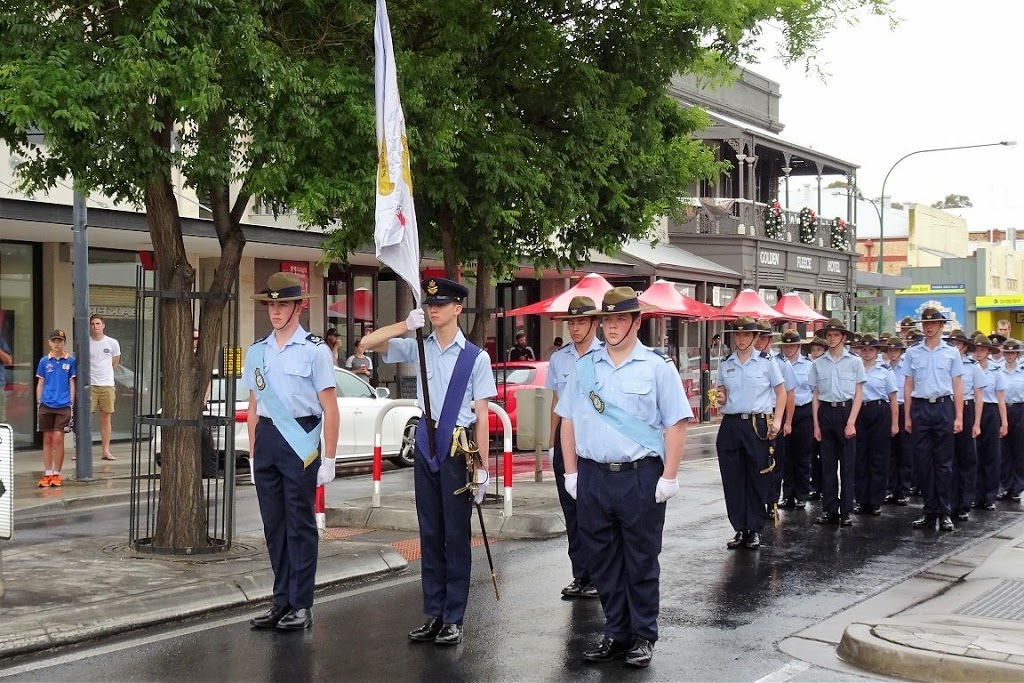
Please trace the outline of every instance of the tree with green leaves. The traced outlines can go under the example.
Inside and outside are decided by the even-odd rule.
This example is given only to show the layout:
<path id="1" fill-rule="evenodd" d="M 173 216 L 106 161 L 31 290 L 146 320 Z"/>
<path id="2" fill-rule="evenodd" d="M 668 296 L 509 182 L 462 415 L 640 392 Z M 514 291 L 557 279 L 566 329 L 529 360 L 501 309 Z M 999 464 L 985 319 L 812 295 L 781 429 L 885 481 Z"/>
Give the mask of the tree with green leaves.
<path id="1" fill-rule="evenodd" d="M 939 200 L 931 205 L 932 208 L 941 209 L 968 208 L 974 206 L 968 196 L 959 194 L 948 194 L 943 200 Z"/>
<path id="2" fill-rule="evenodd" d="M 78 190 L 103 194 L 146 210 L 164 302 L 159 336 L 163 376 L 161 407 L 168 418 L 198 421 L 223 319 L 224 299 L 235 283 L 245 241 L 241 221 L 253 196 L 274 207 L 296 207 L 307 224 L 333 227 L 328 255 L 343 260 L 352 249 L 372 243 L 374 163 L 372 0 L 284 2 L 280 0 L 144 0 L 71 4 L 57 0 L 42 0 L 0 8 L 0 136 L 25 160 L 17 172 L 26 191 L 45 193 L 61 178 L 72 177 Z M 491 278 L 525 262 L 538 268 L 571 266 L 585 260 L 590 249 L 611 250 L 627 238 L 646 236 L 656 218 L 679 209 L 685 187 L 716 169 L 715 156 L 689 135 L 707 122 L 702 112 L 680 108 L 664 91 L 674 73 L 696 72 L 723 76 L 739 58 L 752 55 L 754 40 L 768 21 L 781 30 L 783 51 L 794 60 L 807 56 L 834 26 L 859 12 L 887 13 L 888 0 L 629 0 L 623 3 L 460 0 L 410 0 L 391 7 L 400 85 L 408 123 L 417 208 L 423 249 L 439 249 L 451 274 L 461 265 L 476 269 L 478 303 L 489 305 Z M 195 428 L 165 430 L 160 504 L 154 542 L 169 549 L 205 545 Z M 192 309 L 185 296 L 196 280 L 184 249 L 175 183 L 180 182 L 208 201 L 222 255 L 200 312 L 198 353 L 191 352 Z M 43 131 L 46 145 L 31 145 L 29 133 Z"/>

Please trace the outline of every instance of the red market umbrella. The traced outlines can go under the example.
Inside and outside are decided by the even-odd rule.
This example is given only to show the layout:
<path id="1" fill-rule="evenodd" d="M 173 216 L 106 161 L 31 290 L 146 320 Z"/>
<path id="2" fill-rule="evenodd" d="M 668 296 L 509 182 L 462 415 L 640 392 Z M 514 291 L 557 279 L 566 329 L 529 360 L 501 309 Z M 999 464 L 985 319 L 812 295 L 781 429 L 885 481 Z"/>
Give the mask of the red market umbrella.
<path id="1" fill-rule="evenodd" d="M 505 317 L 529 315 L 557 315 L 566 313 L 572 299 L 577 296 L 588 296 L 600 307 L 604 294 L 613 286 L 599 274 L 591 273 L 582 278 L 580 282 L 563 293 L 542 301 L 503 312 Z"/>
<path id="2" fill-rule="evenodd" d="M 638 297 L 640 302 L 657 308 L 649 314 L 657 316 L 662 315 L 668 316 L 689 317 L 697 319 L 707 319 L 716 317 L 719 313 L 718 309 L 681 294 L 671 282 L 659 279 Z"/>
<path id="3" fill-rule="evenodd" d="M 716 318 L 720 320 L 733 320 L 741 316 L 747 316 L 757 319 L 766 319 L 770 321 L 780 320 L 786 317 L 765 303 L 753 289 L 744 289 L 728 304 L 722 308 Z"/>
<path id="4" fill-rule="evenodd" d="M 829 318 L 816 312 L 812 309 L 793 291 L 782 296 L 773 309 L 787 319 L 796 322 L 823 322 L 828 320 Z"/>

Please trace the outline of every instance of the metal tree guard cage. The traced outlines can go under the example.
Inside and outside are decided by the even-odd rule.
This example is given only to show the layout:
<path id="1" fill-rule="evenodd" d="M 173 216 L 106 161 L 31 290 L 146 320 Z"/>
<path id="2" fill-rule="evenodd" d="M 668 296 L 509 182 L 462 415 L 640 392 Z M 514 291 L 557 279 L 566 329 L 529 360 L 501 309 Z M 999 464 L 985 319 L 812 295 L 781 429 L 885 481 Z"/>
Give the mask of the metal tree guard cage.
<path id="1" fill-rule="evenodd" d="M 235 427 L 236 383 L 241 374 L 242 350 L 238 345 L 239 321 L 237 281 L 233 292 L 223 295 L 193 291 L 185 295 L 191 302 L 194 321 L 199 321 L 199 302 L 216 298 L 225 302 L 223 323 L 217 332 L 219 352 L 206 391 L 206 401 L 200 420 L 172 419 L 161 414 L 162 382 L 175 380 L 162 376 L 160 351 L 161 307 L 163 301 L 182 298 L 180 293 L 159 291 L 157 273 L 139 268 L 136 286 L 135 378 L 130 510 L 130 544 L 137 552 L 168 555 L 190 555 L 222 552 L 230 549 L 234 532 L 234 492 L 236 476 Z M 155 540 L 159 506 L 172 503 L 161 499 L 160 472 L 162 457 L 161 429 L 184 428 L 192 431 L 200 469 L 201 504 L 205 511 L 205 545 L 185 547 L 159 546 Z"/>

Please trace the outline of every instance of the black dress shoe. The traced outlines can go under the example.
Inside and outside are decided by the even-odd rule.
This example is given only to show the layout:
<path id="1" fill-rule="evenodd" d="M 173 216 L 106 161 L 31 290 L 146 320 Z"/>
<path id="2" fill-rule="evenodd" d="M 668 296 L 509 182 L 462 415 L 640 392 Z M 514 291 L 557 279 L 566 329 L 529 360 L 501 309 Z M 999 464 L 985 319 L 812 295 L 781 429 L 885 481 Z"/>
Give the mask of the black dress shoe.
<path id="1" fill-rule="evenodd" d="M 965 510 L 962 510 L 956 513 L 956 517 L 958 521 L 969 521 L 969 512 Z"/>
<path id="2" fill-rule="evenodd" d="M 994 503 L 987 503 L 982 506 L 982 510 L 983 509 L 987 511 L 993 511 L 997 508 L 996 507 Z"/>
<path id="3" fill-rule="evenodd" d="M 896 505 L 900 506 L 904 506 L 908 505 L 908 498 L 903 495 L 897 495 L 895 502 Z"/>
<path id="4" fill-rule="evenodd" d="M 855 504 L 852 509 L 852 514 L 859 515 L 869 514 L 870 510 L 867 506 L 864 506 L 860 504 Z"/>
<path id="5" fill-rule="evenodd" d="M 432 617 L 418 628 L 413 630 L 408 633 L 408 638 L 415 642 L 433 642 L 436 637 L 441 630 L 443 623 L 439 617 Z"/>
<path id="6" fill-rule="evenodd" d="M 818 500 L 821 498 L 821 494 L 819 492 L 815 491 L 811 491 L 808 496 L 808 500 Z"/>
<path id="7" fill-rule="evenodd" d="M 794 509 L 796 506 L 795 500 L 791 498 L 786 499 L 779 503 L 779 509 Z"/>
<path id="8" fill-rule="evenodd" d="M 759 533 L 755 532 L 750 532 L 744 537 L 743 546 L 748 549 L 759 549 L 761 544 L 760 540 Z M 639 642 L 644 639 L 638 639 Z M 636 646 L 634 645 L 634 650 Z"/>
<path id="9" fill-rule="evenodd" d="M 294 609 L 290 611 L 278 621 L 276 628 L 280 630 L 302 630 L 310 628 L 313 622 L 311 609 Z"/>
<path id="10" fill-rule="evenodd" d="M 617 641 L 605 636 L 596 647 L 584 651 L 583 658 L 589 661 L 602 663 L 625 657 L 631 649 L 631 645 Z"/>
<path id="11" fill-rule="evenodd" d="M 575 577 L 572 582 L 561 590 L 561 594 L 563 597 L 570 598 L 580 597 L 580 596 L 586 584 L 587 583 Z"/>
<path id="12" fill-rule="evenodd" d="M 637 637 L 633 645 L 626 654 L 625 661 L 625 665 L 642 668 L 646 668 L 650 665 L 653 655 L 653 643 L 646 639 Z M 755 532 L 754 536 L 758 535 Z"/>
<path id="13" fill-rule="evenodd" d="M 1007 491 L 1001 491 L 996 497 L 997 500 L 1009 500 L 1010 498 L 1010 493 Z"/>
<path id="14" fill-rule="evenodd" d="M 916 529 L 926 528 L 924 527 L 934 528 L 937 521 L 937 515 L 927 514 L 912 522 L 912 527 Z"/>
<path id="15" fill-rule="evenodd" d="M 463 630 L 461 625 L 450 623 L 446 623 L 442 627 L 433 642 L 438 645 L 451 646 L 457 645 L 461 643 L 463 638 Z"/>
<path id="16" fill-rule="evenodd" d="M 881 506 L 873 506 L 870 511 L 872 515 L 876 516 L 880 516 L 882 512 L 882 510 Z"/>
<path id="17" fill-rule="evenodd" d="M 848 527 L 853 525 L 851 518 L 847 514 L 843 514 L 838 517 L 838 525 L 842 527 Z"/>
<path id="18" fill-rule="evenodd" d="M 839 515 L 836 513 L 823 513 L 814 520 L 816 524 L 823 525 L 839 525 Z"/>
<path id="19" fill-rule="evenodd" d="M 891 505 L 896 504 L 897 495 L 893 493 L 890 493 L 885 496 L 883 500 L 883 504 Z"/>
<path id="20" fill-rule="evenodd" d="M 954 523 L 952 521 L 949 516 L 942 516 L 939 522 L 939 529 L 945 532 L 954 531 L 955 529 Z"/>
<path id="21" fill-rule="evenodd" d="M 744 541 L 745 536 L 745 532 L 737 531 L 733 539 L 726 544 L 727 549 L 736 549 L 742 546 Z"/>
<path id="22" fill-rule="evenodd" d="M 593 584 L 587 583 L 581 591 L 580 596 L 582 598 L 587 598 L 591 599 L 600 597 L 598 590 Z"/>
<path id="23" fill-rule="evenodd" d="M 1021 493 L 1013 493 L 1011 494 L 1010 495 L 1010 500 L 1016 502 L 1020 502 L 1021 500 Z"/>
<path id="24" fill-rule="evenodd" d="M 797 509 L 803 510 L 806 506 L 806 502 L 800 499 L 796 500 L 794 504 L 794 508 Z"/>
<path id="25" fill-rule="evenodd" d="M 275 628 L 280 620 L 292 610 L 288 605 L 280 606 L 274 605 L 266 612 L 251 619 L 250 624 L 253 628 L 264 629 L 270 629 Z"/>

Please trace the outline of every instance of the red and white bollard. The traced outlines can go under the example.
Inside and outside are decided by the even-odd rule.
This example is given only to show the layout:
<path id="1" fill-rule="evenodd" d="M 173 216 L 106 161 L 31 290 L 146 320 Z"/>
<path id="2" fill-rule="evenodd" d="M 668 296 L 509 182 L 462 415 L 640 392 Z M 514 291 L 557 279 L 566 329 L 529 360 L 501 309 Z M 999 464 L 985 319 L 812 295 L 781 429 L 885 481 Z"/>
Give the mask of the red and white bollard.
<path id="1" fill-rule="evenodd" d="M 323 538 L 325 534 L 326 530 L 325 507 L 326 509 L 325 493 L 325 489 L 324 485 L 319 485 L 316 490 L 315 507 L 315 518 L 319 537 Z"/>
<path id="2" fill-rule="evenodd" d="M 381 488 L 382 466 L 382 436 L 379 430 L 375 434 L 374 439 L 373 462 L 372 468 L 373 488 L 372 493 L 371 506 L 377 508 L 381 507 Z"/>

